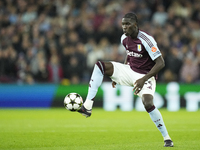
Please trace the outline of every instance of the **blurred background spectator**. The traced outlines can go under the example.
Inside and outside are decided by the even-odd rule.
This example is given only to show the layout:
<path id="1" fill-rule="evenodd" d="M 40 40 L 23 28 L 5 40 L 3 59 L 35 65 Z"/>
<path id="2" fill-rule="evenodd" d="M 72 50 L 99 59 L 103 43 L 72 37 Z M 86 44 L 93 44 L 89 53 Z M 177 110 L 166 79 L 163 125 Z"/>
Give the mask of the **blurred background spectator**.
<path id="1" fill-rule="evenodd" d="M 177 0 L 160 1 L 134 0 L 43 0 L 0 0 L 0 83 L 25 83 L 29 84 L 40 83 L 73 84 L 88 83 L 94 64 L 99 60 L 110 60 L 124 62 L 125 50 L 121 45 L 120 40 L 122 34 L 121 24 L 121 20 L 124 14 L 130 12 L 135 12 L 138 16 L 141 30 L 145 30 L 154 36 L 166 62 L 166 67 L 159 73 L 158 82 L 165 82 L 176 81 L 184 83 L 196 83 L 200 81 L 200 0 L 194 0 L 187 1 Z"/>

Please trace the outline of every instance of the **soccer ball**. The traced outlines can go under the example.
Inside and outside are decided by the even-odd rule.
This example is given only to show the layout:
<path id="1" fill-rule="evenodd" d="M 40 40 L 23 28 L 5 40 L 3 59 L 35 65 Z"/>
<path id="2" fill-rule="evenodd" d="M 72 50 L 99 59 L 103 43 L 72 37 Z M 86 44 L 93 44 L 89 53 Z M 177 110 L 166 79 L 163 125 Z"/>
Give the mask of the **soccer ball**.
<path id="1" fill-rule="evenodd" d="M 72 111 L 76 111 L 81 108 L 82 104 L 83 104 L 83 100 L 81 96 L 79 94 L 75 93 L 69 93 L 64 99 L 64 107 L 69 110 Z"/>

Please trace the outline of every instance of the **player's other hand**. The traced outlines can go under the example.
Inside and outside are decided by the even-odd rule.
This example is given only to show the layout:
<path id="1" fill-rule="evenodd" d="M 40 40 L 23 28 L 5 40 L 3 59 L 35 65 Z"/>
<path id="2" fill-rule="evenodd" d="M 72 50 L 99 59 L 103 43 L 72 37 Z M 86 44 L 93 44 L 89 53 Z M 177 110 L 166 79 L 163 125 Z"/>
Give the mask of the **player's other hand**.
<path id="1" fill-rule="evenodd" d="M 137 80 L 136 81 L 134 84 L 133 92 L 134 91 L 135 91 L 134 94 L 137 95 L 142 89 L 145 82 L 146 81 L 142 78 Z"/>
<path id="2" fill-rule="evenodd" d="M 112 81 L 112 87 L 115 88 L 116 88 L 116 82 Z"/>

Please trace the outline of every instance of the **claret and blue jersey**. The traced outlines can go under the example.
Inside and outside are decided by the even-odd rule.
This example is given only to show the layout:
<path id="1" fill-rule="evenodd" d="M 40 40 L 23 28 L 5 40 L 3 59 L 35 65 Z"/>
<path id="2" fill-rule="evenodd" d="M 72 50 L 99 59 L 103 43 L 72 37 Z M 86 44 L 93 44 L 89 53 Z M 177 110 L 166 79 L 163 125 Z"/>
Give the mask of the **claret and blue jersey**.
<path id="1" fill-rule="evenodd" d="M 143 31 L 139 30 L 139 31 L 138 35 L 136 39 L 132 39 L 132 38 L 123 34 L 121 38 L 121 42 L 125 48 L 126 49 L 127 57 L 127 64 L 130 65 L 131 69 L 139 73 L 145 74 L 149 72 L 154 65 L 155 64 L 154 60 L 160 56 L 161 56 L 161 53 L 158 47 L 156 42 L 152 36 Z"/>

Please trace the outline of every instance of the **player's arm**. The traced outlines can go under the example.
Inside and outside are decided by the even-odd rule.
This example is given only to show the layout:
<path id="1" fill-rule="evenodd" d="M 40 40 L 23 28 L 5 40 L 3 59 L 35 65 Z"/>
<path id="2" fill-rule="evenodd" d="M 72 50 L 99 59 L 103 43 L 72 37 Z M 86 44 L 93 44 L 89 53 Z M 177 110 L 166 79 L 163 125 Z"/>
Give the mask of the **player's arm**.
<path id="1" fill-rule="evenodd" d="M 127 54 L 125 58 L 124 64 L 127 64 L 127 56 L 128 58 Z"/>
<path id="2" fill-rule="evenodd" d="M 153 76 L 155 76 L 165 65 L 164 59 L 163 59 L 162 55 L 160 56 L 153 61 L 155 61 L 155 65 L 153 67 L 145 76 L 140 79 L 138 79 L 135 83 L 133 90 L 135 90 L 135 92 L 133 93 L 137 94 L 139 93 L 143 86 L 146 81 Z"/>
<path id="3" fill-rule="evenodd" d="M 165 65 L 165 64 L 164 60 L 162 56 L 160 56 L 154 60 L 155 64 L 153 68 L 142 78 L 146 81 L 153 76 L 155 76 Z"/>

